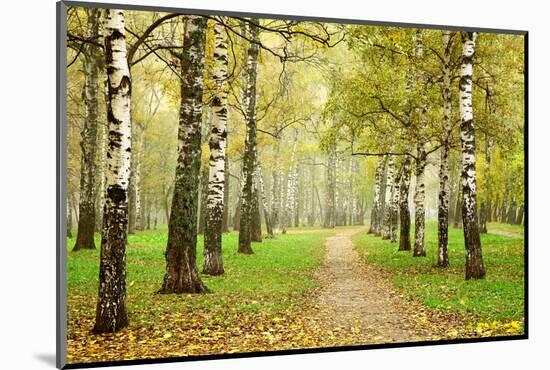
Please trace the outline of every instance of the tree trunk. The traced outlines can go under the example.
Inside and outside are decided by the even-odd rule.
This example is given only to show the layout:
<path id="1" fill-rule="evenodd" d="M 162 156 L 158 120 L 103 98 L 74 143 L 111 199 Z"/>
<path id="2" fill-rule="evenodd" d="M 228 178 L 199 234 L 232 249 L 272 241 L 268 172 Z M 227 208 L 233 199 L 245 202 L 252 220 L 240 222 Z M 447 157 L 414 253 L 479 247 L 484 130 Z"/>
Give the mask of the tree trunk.
<path id="1" fill-rule="evenodd" d="M 392 194 L 394 177 L 395 165 L 395 160 L 394 156 L 389 156 L 387 169 L 385 194 L 385 203 L 383 219 L 384 219 L 382 231 L 382 240 L 389 240 L 391 237 L 391 230 L 392 208 Z"/>
<path id="2" fill-rule="evenodd" d="M 523 224 L 524 212 L 525 207 L 523 203 L 519 206 L 518 211 L 518 212 L 515 224 L 520 225 L 522 225 Z"/>
<path id="3" fill-rule="evenodd" d="M 95 227 L 95 180 L 98 113 L 98 74 L 99 70 L 98 61 L 98 47 L 92 44 L 86 44 L 84 52 L 85 84 L 84 89 L 84 98 L 86 110 L 86 115 L 81 135 L 81 140 L 80 197 L 78 227 L 76 241 L 72 251 L 77 251 L 81 249 L 95 249 L 94 235 Z M 91 8 L 86 10 L 88 19 L 87 24 L 87 34 L 90 39 L 97 39 L 99 35 L 100 10 Z"/>
<path id="4" fill-rule="evenodd" d="M 376 170 L 375 175 L 375 186 L 374 193 L 373 204 L 371 212 L 371 216 L 370 225 L 368 233 L 379 235 L 380 233 L 381 201 L 382 180 L 383 180 L 385 166 L 386 156 L 379 156 L 378 158 Z"/>
<path id="5" fill-rule="evenodd" d="M 229 221 L 230 209 L 229 205 L 230 187 L 229 161 L 229 159 L 225 153 L 224 170 L 224 177 L 225 175 L 224 184 L 224 191 L 222 219 L 222 233 L 226 233 L 229 232 Z M 227 138 L 226 140 L 226 148 L 227 146 Z"/>
<path id="6" fill-rule="evenodd" d="M 449 263 L 448 254 L 448 234 L 449 212 L 450 187 L 449 182 L 449 155 L 451 147 L 452 124 L 451 119 L 452 115 L 451 86 L 452 71 L 451 70 L 451 50 L 452 44 L 450 31 L 442 31 L 442 39 L 444 48 L 443 59 L 443 84 L 442 91 L 444 108 L 443 127 L 443 143 L 441 150 L 439 177 L 440 182 L 439 186 L 438 207 L 438 259 L 437 266 L 443 268 L 447 268 Z"/>
<path id="7" fill-rule="evenodd" d="M 460 188 L 457 192 L 456 203 L 456 209 L 454 221 L 454 225 L 452 225 L 456 228 L 462 228 L 462 195 L 461 184 L 459 184 Z"/>
<path id="8" fill-rule="evenodd" d="M 254 167 L 253 187 L 252 206 L 252 215 L 250 227 L 250 236 L 252 242 L 261 242 L 262 240 L 261 220 L 260 203 L 260 196 L 258 180 L 258 173 L 257 162 Z M 257 154 L 255 157 L 257 158 Z"/>
<path id="9" fill-rule="evenodd" d="M 272 195 L 271 212 L 271 218 L 272 228 L 275 233 L 279 232 L 281 221 L 280 219 L 281 217 L 280 213 L 281 209 L 280 205 L 281 201 L 281 192 L 282 188 L 281 184 L 280 161 L 276 160 L 276 162 L 273 167 L 274 167 L 271 173 L 272 179 L 272 184 L 271 191 Z M 281 138 L 278 138 L 275 144 L 275 149 L 274 156 L 277 160 L 279 158 L 280 146 L 280 142 Z"/>
<path id="10" fill-rule="evenodd" d="M 283 217 L 283 233 L 286 233 L 286 228 L 293 225 L 292 224 L 294 220 L 295 212 L 294 213 L 296 202 L 296 189 L 295 185 L 296 169 L 295 160 L 297 145 L 297 136 L 295 136 L 292 150 L 291 155 L 290 165 L 287 177 L 286 196 Z"/>
<path id="11" fill-rule="evenodd" d="M 222 254 L 222 238 L 225 196 L 226 192 L 225 186 L 227 165 L 226 153 L 227 141 L 227 92 L 228 60 L 226 35 L 224 26 L 217 22 L 214 26 L 215 43 L 213 56 L 214 64 L 213 79 L 216 83 L 217 89 L 211 104 L 212 112 L 211 130 L 209 144 L 210 151 L 208 185 L 205 220 L 204 253 L 203 273 L 211 275 L 220 275 L 224 273 Z"/>
<path id="12" fill-rule="evenodd" d="M 269 212 L 269 206 L 268 208 L 266 193 L 263 178 L 264 180 L 264 175 L 262 166 L 258 162 L 258 172 L 259 190 L 261 195 L 264 218 L 266 226 L 267 238 L 274 238 Z"/>
<path id="13" fill-rule="evenodd" d="M 512 199 L 510 206 L 508 210 L 507 223 L 510 224 L 515 224 L 516 222 L 516 203 L 515 199 Z"/>
<path id="14" fill-rule="evenodd" d="M 128 319 L 126 309 L 126 253 L 128 214 L 128 184 L 130 176 L 131 160 L 131 118 L 130 114 L 131 94 L 131 78 L 126 53 L 126 46 L 123 10 L 105 9 L 104 33 L 105 53 L 107 64 L 109 90 L 108 94 L 109 100 L 107 115 L 108 119 L 108 146 L 106 160 L 106 194 L 104 211 L 100 258 L 99 285 L 95 325 L 92 332 L 99 333 L 114 332 L 128 326 Z"/>
<path id="15" fill-rule="evenodd" d="M 253 213 L 253 198 L 254 194 L 253 187 L 254 166 L 256 162 L 255 154 L 256 140 L 256 93 L 257 63 L 259 51 L 258 41 L 259 41 L 258 19 L 251 19 L 249 34 L 251 41 L 249 45 L 247 53 L 246 80 L 247 85 L 244 97 L 246 113 L 245 117 L 246 125 L 246 137 L 244 149 L 243 164 L 243 184 L 242 189 L 238 253 L 252 254 L 253 252 L 251 245 L 251 232 Z"/>
<path id="16" fill-rule="evenodd" d="M 73 220 L 72 209 L 70 206 L 69 201 L 69 197 L 67 197 L 67 206 L 66 208 L 67 212 L 67 216 L 66 233 L 66 237 L 71 238 L 73 237 L 72 233 L 73 225 Z"/>
<path id="17" fill-rule="evenodd" d="M 142 206 L 141 199 L 142 201 L 141 180 L 141 151 L 142 149 L 141 140 L 138 140 L 138 148 L 137 152 L 138 153 L 134 152 L 133 160 L 135 163 L 135 170 L 133 178 L 134 187 L 135 191 L 135 224 L 134 226 L 136 230 L 143 230 L 142 210 Z"/>
<path id="18" fill-rule="evenodd" d="M 199 193 L 198 218 L 198 234 L 204 234 L 205 230 L 206 218 L 206 214 L 207 202 L 209 190 L 209 168 L 201 168 L 200 173 L 200 177 L 199 184 L 200 188 Z"/>
<path id="19" fill-rule="evenodd" d="M 335 228 L 335 180 L 334 176 L 335 158 L 335 152 L 334 144 L 332 144 L 329 149 L 328 157 L 327 170 L 327 184 L 325 214 L 323 225 L 323 228 Z"/>
<path id="20" fill-rule="evenodd" d="M 478 279 L 485 277 L 485 269 L 483 261 L 481 244 L 477 218 L 476 169 L 476 158 L 475 137 L 472 100 L 472 90 L 473 60 L 475 52 L 475 45 L 477 36 L 477 32 L 462 32 L 463 48 L 461 69 L 459 86 L 460 106 L 460 116 L 461 122 L 460 126 L 462 149 L 462 213 L 464 232 L 464 236 L 466 251 L 466 267 L 465 276 L 466 280 L 473 278 Z"/>
<path id="21" fill-rule="evenodd" d="M 96 179 L 97 186 L 96 197 L 96 202 L 95 227 L 97 232 L 101 232 L 103 223 L 103 209 L 105 201 L 105 161 L 107 138 L 107 131 L 108 121 L 98 121 L 98 136 L 97 134 L 98 145 Z M 103 96 L 105 104 L 105 118 L 107 117 L 108 101 L 108 78 L 106 69 L 102 67 L 103 71 Z"/>
<path id="22" fill-rule="evenodd" d="M 490 205 L 491 187 L 490 174 L 492 155 L 493 137 L 487 136 L 486 150 L 485 155 L 486 160 L 485 163 L 485 180 L 484 184 L 485 196 L 483 201 L 481 205 L 480 220 L 480 233 L 487 233 L 487 222 L 490 221 Z"/>
<path id="23" fill-rule="evenodd" d="M 128 214 L 129 212 L 128 219 L 128 234 L 135 234 L 135 224 L 136 206 L 135 197 L 136 199 L 135 183 L 135 179 L 133 175 L 134 170 L 131 168 L 130 172 L 130 176 L 128 194 Z"/>
<path id="24" fill-rule="evenodd" d="M 393 182 L 392 195 L 391 207 L 390 232 L 391 242 L 396 244 L 397 240 L 398 226 L 399 210 L 400 188 L 400 184 L 402 175 L 403 167 L 401 167 L 397 173 Z"/>
<path id="25" fill-rule="evenodd" d="M 417 147 L 417 153 L 415 174 L 416 176 L 414 201 L 415 205 L 415 240 L 413 254 L 414 257 L 426 256 L 425 247 L 425 170 L 427 162 L 426 144 L 423 136 L 427 127 L 427 83 L 424 71 L 420 69 L 418 78 L 419 82 L 422 86 L 422 95 L 420 111 L 420 138 Z M 424 54 L 422 36 L 422 30 L 417 30 L 415 37 L 416 48 L 415 53 L 419 63 L 424 63 Z"/>
<path id="26" fill-rule="evenodd" d="M 400 193 L 400 242 L 398 250 L 401 251 L 411 251 L 410 228 L 410 222 L 411 222 L 409 206 L 409 191 L 411 178 L 412 164 L 412 158 L 409 156 L 405 156 L 403 164 L 403 169 L 401 178 Z"/>
<path id="27" fill-rule="evenodd" d="M 415 238 L 413 254 L 414 257 L 426 256 L 424 245 L 425 221 L 425 170 L 427 158 L 426 157 L 426 152 L 423 144 L 419 144 L 417 148 L 417 155 L 415 173 L 416 178 L 414 199 L 415 207 Z"/>
<path id="28" fill-rule="evenodd" d="M 166 270 L 162 286 L 158 293 L 202 293 L 208 290 L 201 280 L 196 261 L 198 192 L 201 154 L 201 137 L 204 55 L 206 28 L 206 19 L 200 16 L 188 16 L 185 21 L 184 34 L 184 45 L 181 56 L 180 104 L 178 134 L 178 153 L 176 166 L 174 191 L 168 228 L 168 240 L 165 254 L 166 262 Z"/>

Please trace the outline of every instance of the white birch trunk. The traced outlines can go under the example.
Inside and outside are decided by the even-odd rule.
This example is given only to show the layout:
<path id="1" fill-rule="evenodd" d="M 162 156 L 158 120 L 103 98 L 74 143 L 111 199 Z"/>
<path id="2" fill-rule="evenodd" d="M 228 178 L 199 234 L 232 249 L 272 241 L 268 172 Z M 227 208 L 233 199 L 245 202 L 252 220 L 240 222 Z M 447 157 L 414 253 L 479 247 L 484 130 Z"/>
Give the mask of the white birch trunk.
<path id="1" fill-rule="evenodd" d="M 106 189 L 101 248 L 99 280 L 99 289 L 94 332 L 98 333 L 118 331 L 128 325 L 128 321 L 126 310 L 126 251 L 128 216 L 128 186 L 130 177 L 131 157 L 131 117 L 130 112 L 131 96 L 131 78 L 127 58 L 124 21 L 124 15 L 122 10 L 112 9 L 106 9 L 104 22 L 105 44 L 109 88 L 108 121 L 108 147 L 106 159 Z"/>
<path id="2" fill-rule="evenodd" d="M 440 179 L 438 213 L 438 260 L 437 265 L 443 268 L 447 267 L 449 263 L 448 258 L 448 234 L 449 212 L 450 189 L 449 178 L 449 156 L 451 145 L 452 128 L 451 117 L 452 112 L 451 93 L 451 82 L 452 74 L 450 62 L 451 62 L 451 31 L 442 31 L 442 41 L 444 49 L 443 57 L 443 100 L 444 106 L 443 129 L 443 133 L 440 164 L 439 179 Z"/>
<path id="3" fill-rule="evenodd" d="M 415 238 L 413 256 L 417 257 L 426 255 L 425 248 L 425 169 L 427 163 L 426 144 L 424 137 L 427 126 L 427 119 L 426 115 L 427 107 L 427 83 L 425 74 L 421 68 L 418 74 L 418 82 L 422 85 L 422 100 L 419 114 L 420 118 L 419 137 L 417 148 L 416 169 L 415 173 L 416 177 L 414 201 L 415 205 Z M 415 55 L 418 63 L 424 63 L 424 53 L 422 35 L 422 30 L 417 30 L 415 37 L 416 46 Z"/>
<path id="4" fill-rule="evenodd" d="M 461 177 L 462 189 L 462 214 L 466 252 L 466 267 L 465 276 L 466 280 L 473 278 L 478 279 L 485 277 L 485 269 L 483 261 L 477 214 L 476 161 L 475 135 L 472 97 L 472 86 L 473 64 L 477 36 L 477 32 L 462 32 L 463 48 L 459 87 L 461 130 L 462 156 L 462 173 Z"/>
<path id="5" fill-rule="evenodd" d="M 378 158 L 375 176 L 374 194 L 373 203 L 371 214 L 369 233 L 372 233 L 376 235 L 380 235 L 380 228 L 381 206 L 381 199 L 382 183 L 383 179 L 386 156 L 379 156 Z"/>
<path id="6" fill-rule="evenodd" d="M 228 58 L 226 36 L 224 26 L 217 22 L 214 24 L 215 44 L 213 57 L 214 63 L 213 79 L 216 83 L 216 92 L 212 101 L 212 109 L 211 130 L 209 144 L 210 149 L 208 191 L 207 196 L 203 273 L 215 275 L 223 274 L 222 249 L 222 222 L 224 206 L 226 158 L 227 118 L 227 96 Z"/>
<path id="7" fill-rule="evenodd" d="M 382 228 L 382 239 L 387 240 L 391 238 L 391 224 L 392 202 L 392 195 L 393 183 L 395 167 L 395 160 L 394 156 L 390 155 L 388 161 L 386 182 L 385 195 L 385 203 L 383 219 L 384 220 Z"/>

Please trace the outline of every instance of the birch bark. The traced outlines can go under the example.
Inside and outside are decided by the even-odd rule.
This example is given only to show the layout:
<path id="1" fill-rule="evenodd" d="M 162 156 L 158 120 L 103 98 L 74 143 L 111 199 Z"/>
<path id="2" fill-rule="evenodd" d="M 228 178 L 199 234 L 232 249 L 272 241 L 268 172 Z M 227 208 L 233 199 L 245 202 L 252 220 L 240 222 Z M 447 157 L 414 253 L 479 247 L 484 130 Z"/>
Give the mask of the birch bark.
<path id="1" fill-rule="evenodd" d="M 443 81 L 442 94 L 444 107 L 443 126 L 443 134 L 441 152 L 439 176 L 440 182 L 439 186 L 438 205 L 438 259 L 437 266 L 443 268 L 447 267 L 449 263 L 448 256 L 448 235 L 449 213 L 450 185 L 449 187 L 449 156 L 451 145 L 452 126 L 451 121 L 452 108 L 451 95 L 451 52 L 452 40 L 450 31 L 442 31 L 442 39 L 444 50 L 442 57 L 443 67 Z"/>
<path id="2" fill-rule="evenodd" d="M 100 257 L 99 286 L 95 325 L 93 329 L 95 333 L 115 332 L 127 326 L 128 320 L 126 309 L 126 252 L 128 217 L 128 187 L 130 175 L 131 159 L 131 79 L 127 59 L 124 22 L 124 14 L 122 10 L 112 9 L 105 9 L 104 36 L 106 63 L 109 89 L 108 93 L 109 101 L 107 114 L 108 120 L 108 144 L 106 160 L 106 191 Z"/>
<path id="3" fill-rule="evenodd" d="M 420 135 L 417 150 L 415 174 L 416 178 L 415 185 L 415 194 L 414 198 L 415 208 L 415 240 L 413 254 L 414 257 L 426 256 L 424 241 L 425 243 L 425 170 L 427 162 L 426 144 L 423 136 L 427 127 L 426 113 L 427 109 L 427 104 L 426 77 L 424 71 L 420 70 L 418 74 L 418 79 L 422 86 L 423 93 L 422 96 L 422 102 L 420 108 Z M 424 54 L 422 35 L 422 31 L 418 30 L 415 36 L 416 44 L 416 58 L 419 62 L 423 62 Z"/>
<path id="4" fill-rule="evenodd" d="M 384 219 L 382 230 L 382 240 L 389 240 L 391 237 L 391 229 L 392 207 L 392 194 L 394 177 L 395 165 L 395 159 L 393 155 L 391 155 L 388 160 L 387 173 L 386 179 L 385 198 L 385 202 L 383 219 Z"/>
<path id="5" fill-rule="evenodd" d="M 476 171 L 476 152 L 474 123 L 472 99 L 472 86 L 473 64 L 477 36 L 477 32 L 462 32 L 463 47 L 459 86 L 460 108 L 460 117 L 461 121 L 460 128 L 462 148 L 462 214 L 466 252 L 466 263 L 465 280 L 485 278 L 485 267 L 483 261 L 477 214 Z"/>
<path id="6" fill-rule="evenodd" d="M 379 156 L 378 158 L 375 175 L 375 180 L 374 193 L 373 204 L 371 214 L 370 227 L 368 232 L 379 236 L 380 230 L 380 205 L 381 201 L 380 197 L 382 185 L 382 180 L 384 171 L 386 156 Z"/>
<path id="7" fill-rule="evenodd" d="M 227 41 L 224 26 L 217 22 L 214 26 L 215 43 L 213 56 L 214 62 L 213 80 L 216 84 L 216 92 L 212 101 L 211 108 L 212 112 L 211 129 L 209 144 L 210 150 L 208 185 L 205 224 L 203 273 L 213 275 L 220 275 L 224 272 L 222 256 L 222 224 L 224 209 L 224 203 L 226 171 L 227 105 L 227 90 L 228 64 Z"/>
<path id="8" fill-rule="evenodd" d="M 399 204 L 400 216 L 400 242 L 398 250 L 401 251 L 407 251 L 411 250 L 410 229 L 410 221 L 411 223 L 409 204 L 409 193 L 411 176 L 412 166 L 412 158 L 409 156 L 405 156 L 403 163 L 403 167 L 400 188 L 400 200 Z"/>

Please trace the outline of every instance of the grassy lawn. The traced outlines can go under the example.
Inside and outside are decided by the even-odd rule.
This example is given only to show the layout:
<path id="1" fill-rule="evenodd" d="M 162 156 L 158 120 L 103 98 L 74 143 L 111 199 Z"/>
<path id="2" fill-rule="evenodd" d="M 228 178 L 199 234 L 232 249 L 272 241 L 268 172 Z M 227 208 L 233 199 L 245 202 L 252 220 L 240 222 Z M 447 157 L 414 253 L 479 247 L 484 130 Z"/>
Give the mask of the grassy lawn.
<path id="1" fill-rule="evenodd" d="M 305 301 L 311 288 L 317 285 L 312 273 L 320 265 L 325 252 L 324 240 L 335 232 L 279 235 L 276 239 L 265 239 L 260 243 L 253 243 L 254 255 L 237 255 L 238 233 L 231 233 L 223 235 L 223 252 L 225 275 L 219 277 L 201 276 L 212 293 L 197 295 L 160 295 L 154 293 L 160 288 L 165 269 L 164 251 L 166 246 L 167 231 L 166 227 L 155 230 L 142 231 L 130 236 L 127 251 L 127 308 L 130 321 L 129 327 L 115 334 L 94 335 L 89 332 L 93 326 L 98 285 L 99 249 L 70 252 L 75 242 L 74 238 L 67 239 L 69 251 L 67 264 L 68 286 L 68 362 L 83 362 L 140 358 L 156 358 L 164 356 L 231 352 L 245 348 L 272 349 L 270 332 L 264 333 L 270 328 L 284 327 L 281 321 L 289 322 L 291 316 Z M 203 238 L 199 236 L 197 252 L 200 271 L 202 267 Z M 99 248 L 99 235 L 95 244 Z"/>
<path id="2" fill-rule="evenodd" d="M 429 307 L 442 310 L 449 310 L 467 314 L 473 322 L 495 322 L 508 323 L 514 321 L 522 322 L 524 317 L 524 241 L 522 236 L 502 236 L 482 233 L 481 238 L 487 274 L 486 279 L 465 281 L 464 276 L 465 255 L 462 229 L 449 228 L 449 245 L 450 267 L 445 271 L 434 266 L 437 260 L 437 224 L 433 222 L 426 225 L 426 246 L 427 258 L 413 258 L 410 252 L 397 252 L 397 245 L 365 233 L 358 234 L 353 237 L 354 247 L 374 265 L 391 272 L 394 285 L 402 292 L 421 301 Z M 500 228 L 516 232 L 522 227 L 508 225 L 504 226 L 491 224 L 492 229 Z"/>
<path id="3" fill-rule="evenodd" d="M 180 312 L 199 309 L 210 310 L 218 320 L 244 312 L 259 312 L 275 314 L 300 301 L 302 293 L 316 285 L 311 273 L 320 265 L 324 252 L 324 240 L 328 235 L 308 234 L 280 235 L 275 239 L 265 239 L 260 243 L 253 243 L 254 255 L 240 255 L 236 254 L 238 239 L 238 233 L 231 233 L 223 235 L 223 251 L 225 275 L 218 277 L 201 276 L 212 293 L 204 295 L 155 295 L 154 292 L 160 288 L 165 269 L 164 252 L 166 245 L 166 227 L 155 230 L 142 231 L 130 236 L 127 251 L 127 303 L 132 325 L 146 324 L 154 321 L 158 316 L 168 312 Z M 77 320 L 80 315 L 71 315 L 71 312 L 82 311 L 88 316 L 93 315 L 98 283 L 99 253 L 99 235 L 96 240 L 97 250 L 84 250 L 68 253 L 67 269 L 68 281 L 69 318 Z M 203 238 L 199 235 L 198 246 L 199 271 L 202 267 Z M 69 252 L 75 241 L 72 237 L 68 242 Z"/>

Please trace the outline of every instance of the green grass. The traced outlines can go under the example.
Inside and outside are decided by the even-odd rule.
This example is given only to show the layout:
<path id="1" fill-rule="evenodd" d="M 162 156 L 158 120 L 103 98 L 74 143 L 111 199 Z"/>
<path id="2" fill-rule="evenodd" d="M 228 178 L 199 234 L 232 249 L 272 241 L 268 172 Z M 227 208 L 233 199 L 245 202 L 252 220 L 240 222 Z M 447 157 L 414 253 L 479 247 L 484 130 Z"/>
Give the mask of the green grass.
<path id="1" fill-rule="evenodd" d="M 223 252 L 225 275 L 218 277 L 202 276 L 203 280 L 212 293 L 203 295 L 158 295 L 154 294 L 160 287 L 165 271 L 164 251 L 166 246 L 166 227 L 142 232 L 129 236 L 127 251 L 127 298 L 129 314 L 133 317 L 132 324 L 154 322 L 156 316 L 173 312 L 182 312 L 198 309 L 203 309 L 217 315 L 237 315 L 243 312 L 264 312 L 274 314 L 300 302 L 304 292 L 316 285 L 311 273 L 320 265 L 325 249 L 323 240 L 331 234 L 312 234 L 280 235 L 275 239 L 265 239 L 260 243 L 253 243 L 254 255 L 240 255 L 236 253 L 238 241 L 238 233 L 223 234 Z M 96 237 L 97 250 L 70 251 L 75 241 L 74 237 L 67 240 L 69 250 L 67 264 L 69 318 L 76 320 L 83 314 L 89 317 L 93 315 L 98 283 L 99 253 L 99 236 Z M 199 271 L 202 267 L 203 252 L 203 237 L 199 236 L 197 248 Z"/>
<path id="2" fill-rule="evenodd" d="M 502 236 L 491 234 L 482 234 L 481 238 L 485 265 L 487 274 L 486 279 L 465 281 L 464 276 L 465 255 L 462 229 L 449 228 L 449 250 L 450 266 L 447 270 L 435 267 L 437 259 L 437 223 L 428 223 L 426 229 L 426 247 L 427 257 L 414 257 L 408 252 L 397 252 L 397 245 L 365 233 L 358 234 L 353 237 L 354 247 L 373 264 L 391 272 L 394 285 L 402 292 L 421 301 L 429 307 L 442 310 L 449 310 L 467 314 L 474 320 L 491 321 L 521 321 L 524 317 L 524 243 L 522 236 Z M 509 232 L 517 226 L 505 225 Z"/>

